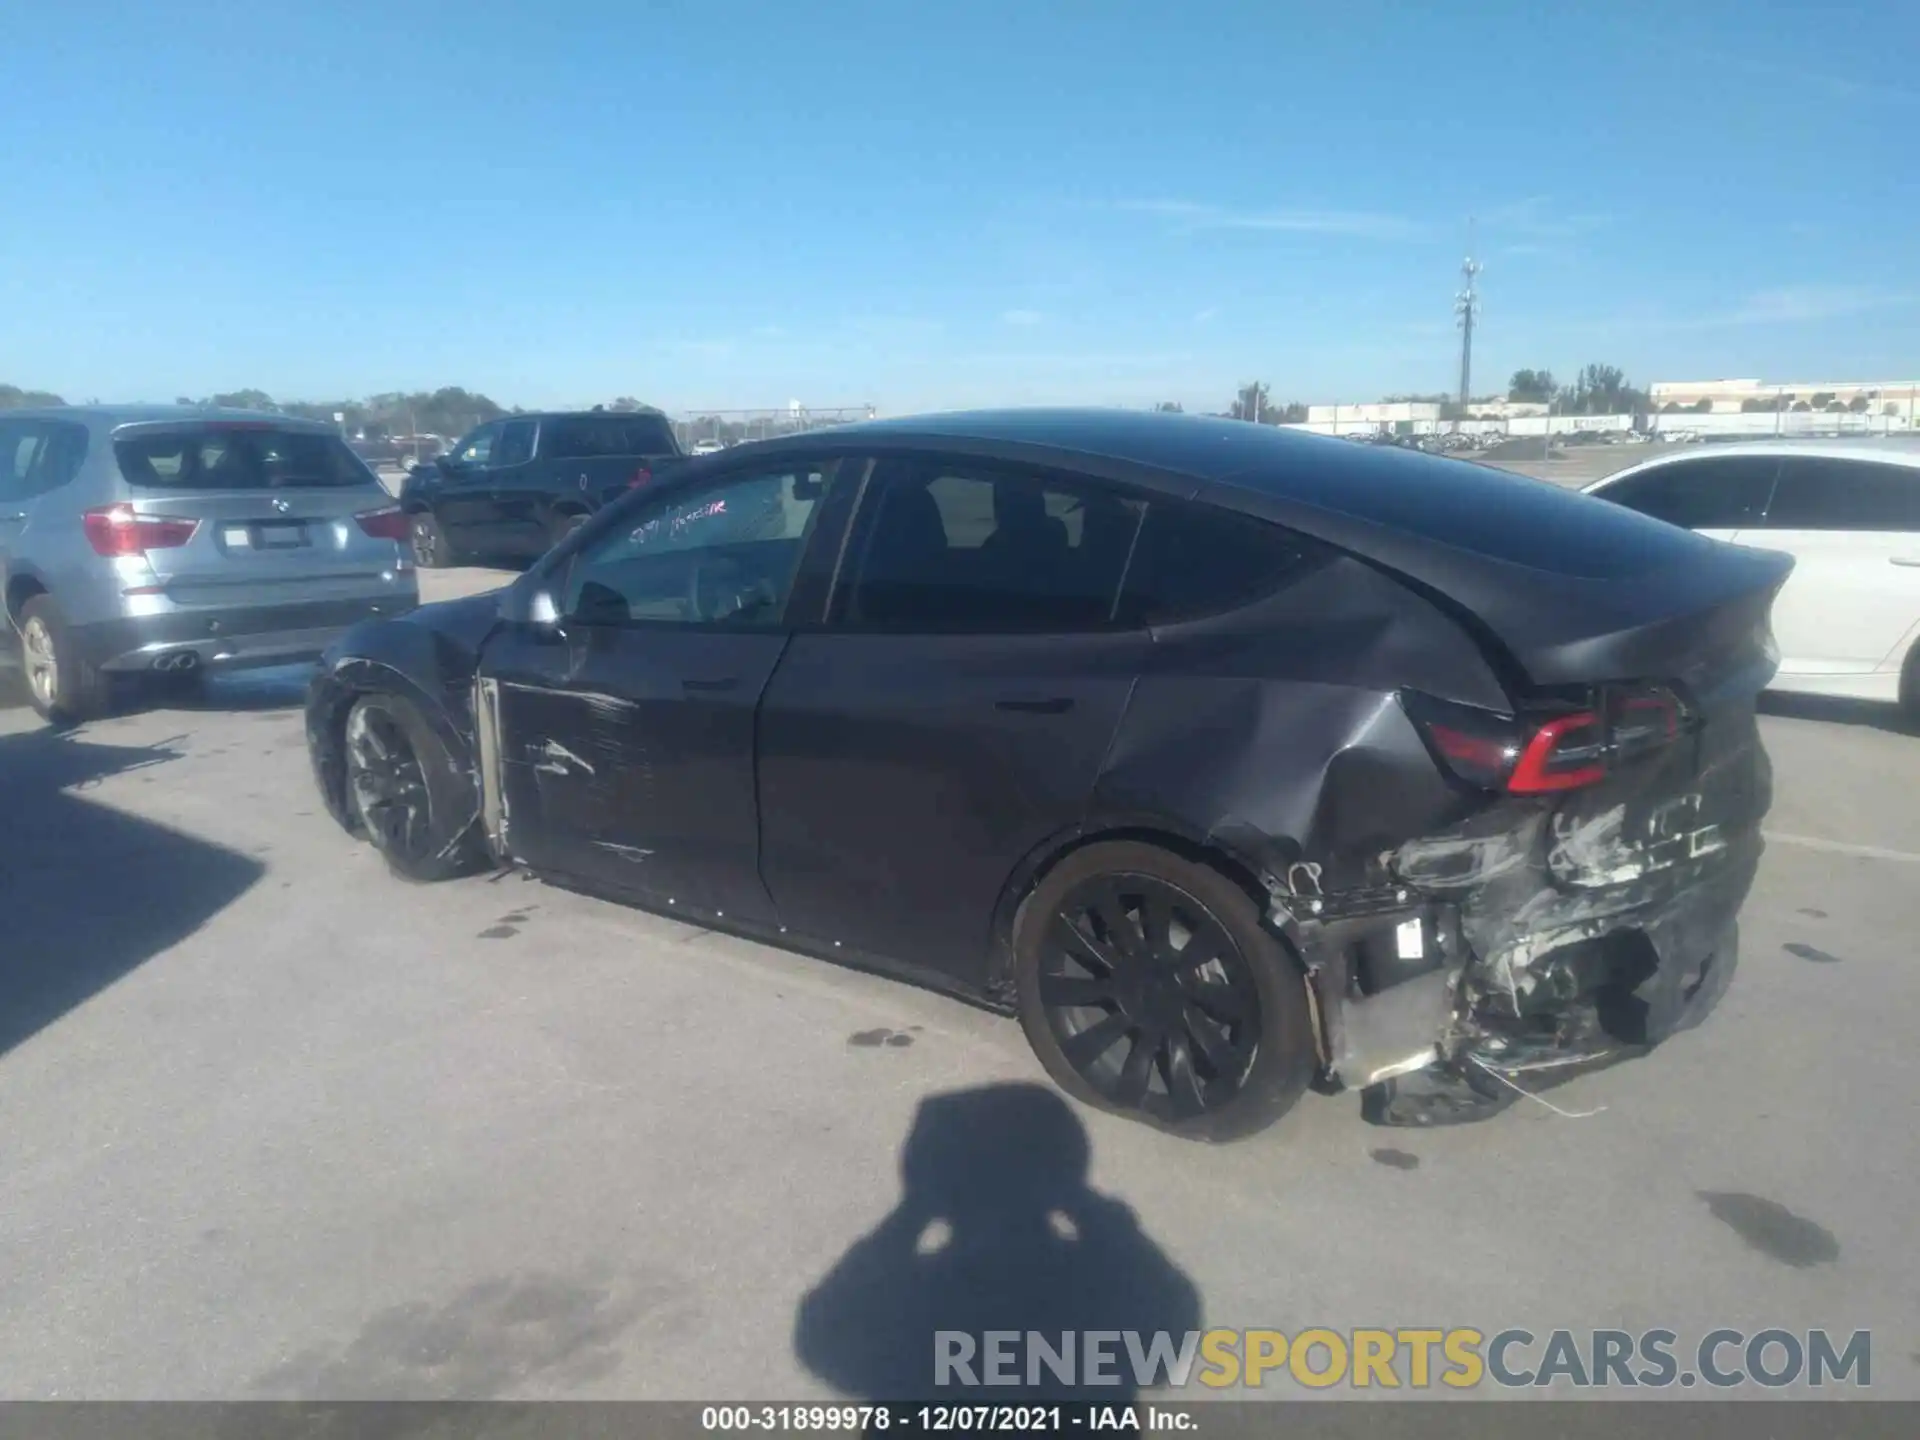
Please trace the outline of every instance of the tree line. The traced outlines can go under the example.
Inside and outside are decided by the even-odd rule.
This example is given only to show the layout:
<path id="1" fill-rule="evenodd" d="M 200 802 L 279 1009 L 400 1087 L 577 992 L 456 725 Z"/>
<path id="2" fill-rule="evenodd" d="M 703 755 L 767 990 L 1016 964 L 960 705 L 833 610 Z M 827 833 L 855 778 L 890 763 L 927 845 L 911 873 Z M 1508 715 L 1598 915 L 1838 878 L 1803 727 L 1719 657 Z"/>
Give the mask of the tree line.
<path id="1" fill-rule="evenodd" d="M 356 400 L 314 401 L 280 401 L 258 388 L 224 392 L 200 398 L 176 396 L 175 404 L 194 406 L 250 409 L 333 423 L 335 415 L 343 417 L 339 422 L 348 433 L 375 440 L 411 435 L 436 435 L 454 439 L 480 425 L 509 415 L 526 413 L 522 407 L 501 405 L 488 396 L 458 387 L 443 387 L 434 391 L 388 392 Z M 66 404 L 58 394 L 0 384 L 0 409 Z M 630 412 L 655 409 L 625 395 L 605 404 L 609 411 Z"/>

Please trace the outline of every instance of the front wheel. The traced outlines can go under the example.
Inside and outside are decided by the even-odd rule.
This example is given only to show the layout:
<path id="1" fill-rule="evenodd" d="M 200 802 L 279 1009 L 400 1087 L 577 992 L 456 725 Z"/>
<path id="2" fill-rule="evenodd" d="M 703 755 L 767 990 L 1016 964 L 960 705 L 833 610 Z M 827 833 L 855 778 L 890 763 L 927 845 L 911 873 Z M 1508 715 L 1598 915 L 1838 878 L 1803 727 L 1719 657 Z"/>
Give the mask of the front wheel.
<path id="1" fill-rule="evenodd" d="M 470 797 L 463 794 L 447 750 L 411 702 L 395 695 L 371 694 L 355 702 L 344 725 L 348 814 L 393 870 L 403 878 L 423 882 L 444 880 L 482 868 L 485 858 Z"/>
<path id="2" fill-rule="evenodd" d="M 1304 979 L 1277 939 L 1263 929 L 1253 899 L 1219 872 L 1144 843 L 1095 844 L 1069 856 L 1045 876 L 1022 907 L 1014 938 L 1018 1017 L 1037 1056 L 1056 1082 L 1081 1101 L 1187 1138 L 1222 1141 L 1260 1131 L 1285 1113 L 1310 1083 L 1318 1059 Z"/>

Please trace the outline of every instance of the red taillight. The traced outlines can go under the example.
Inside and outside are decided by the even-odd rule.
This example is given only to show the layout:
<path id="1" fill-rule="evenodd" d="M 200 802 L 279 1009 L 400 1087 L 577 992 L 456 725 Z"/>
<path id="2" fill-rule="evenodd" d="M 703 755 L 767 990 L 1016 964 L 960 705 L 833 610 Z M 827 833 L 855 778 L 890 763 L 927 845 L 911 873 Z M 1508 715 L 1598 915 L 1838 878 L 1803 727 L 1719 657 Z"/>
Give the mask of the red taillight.
<path id="1" fill-rule="evenodd" d="M 1407 711 L 1424 733 L 1435 756 L 1454 777 L 1473 786 L 1520 795 L 1539 795 L 1579 789 L 1602 782 L 1613 768 L 1676 740 L 1691 721 L 1683 703 L 1665 686 L 1607 687 L 1597 706 L 1533 721 L 1408 693 L 1402 696 Z"/>
<path id="2" fill-rule="evenodd" d="M 191 540 L 199 525 L 197 520 L 142 516 L 135 513 L 131 506 L 124 503 L 86 510 L 82 517 L 84 533 L 89 543 L 98 554 L 108 557 L 127 557 L 141 555 L 151 550 L 182 547 Z"/>
<path id="3" fill-rule="evenodd" d="M 628 488 L 633 489 L 643 487 L 650 483 L 653 477 L 650 468 L 643 465 L 637 469 L 628 483 Z"/>
<path id="4" fill-rule="evenodd" d="M 1578 712 L 1545 722 L 1532 734 L 1507 780 L 1506 789 L 1514 794 L 1541 794 L 1580 788 L 1603 781 L 1607 773 L 1605 740 L 1599 716 L 1590 712 Z"/>
<path id="5" fill-rule="evenodd" d="M 400 507 L 388 507 L 358 514 L 353 517 L 361 530 L 372 538 L 406 542 L 411 536 L 411 519 Z"/>

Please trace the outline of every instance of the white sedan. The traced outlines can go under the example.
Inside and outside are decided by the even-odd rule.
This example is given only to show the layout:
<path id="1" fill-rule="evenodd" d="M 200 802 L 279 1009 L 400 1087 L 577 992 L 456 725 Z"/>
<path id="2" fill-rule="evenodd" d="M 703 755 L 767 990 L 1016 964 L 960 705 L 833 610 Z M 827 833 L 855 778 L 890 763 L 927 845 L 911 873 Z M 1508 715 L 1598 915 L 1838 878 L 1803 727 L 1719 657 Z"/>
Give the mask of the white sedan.
<path id="1" fill-rule="evenodd" d="M 1720 540 L 1790 553 L 1797 564 L 1773 607 L 1773 626 L 1781 659 L 1773 689 L 1899 704 L 1920 720 L 1920 447 L 1904 441 L 1786 441 L 1707 447 L 1638 464 L 1588 487 L 1586 492 Z"/>

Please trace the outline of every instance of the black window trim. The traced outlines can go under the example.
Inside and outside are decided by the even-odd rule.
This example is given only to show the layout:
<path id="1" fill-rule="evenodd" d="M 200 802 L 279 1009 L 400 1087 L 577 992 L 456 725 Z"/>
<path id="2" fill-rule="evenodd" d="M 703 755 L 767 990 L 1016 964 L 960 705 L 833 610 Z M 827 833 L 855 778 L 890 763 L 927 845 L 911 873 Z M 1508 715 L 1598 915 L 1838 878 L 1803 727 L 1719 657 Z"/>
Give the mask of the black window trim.
<path id="1" fill-rule="evenodd" d="M 794 621 L 795 603 L 808 576 L 810 559 L 827 544 L 825 524 L 832 523 L 836 492 L 842 489 L 842 476 L 835 467 L 868 460 L 850 451 L 817 452 L 809 450 L 785 456 L 758 454 L 717 473 L 705 473 L 696 482 L 637 491 L 601 511 L 580 535 L 578 546 L 539 576 L 535 589 L 546 591 L 558 607 L 570 588 L 573 571 L 587 550 L 657 504 L 670 503 L 680 497 L 702 494 L 740 480 L 781 472 L 781 466 L 833 470 L 826 493 L 809 519 L 780 614 L 763 622 L 746 624 L 630 618 L 616 623 L 583 621 L 562 612 L 559 622 L 562 629 L 576 629 L 587 636 L 597 632 L 640 633 L 659 631 L 728 634 L 791 634 L 818 627 Z M 863 488 L 872 467 L 869 462 L 859 480 Z M 848 528 L 843 525 L 838 543 L 843 546 Z"/>

